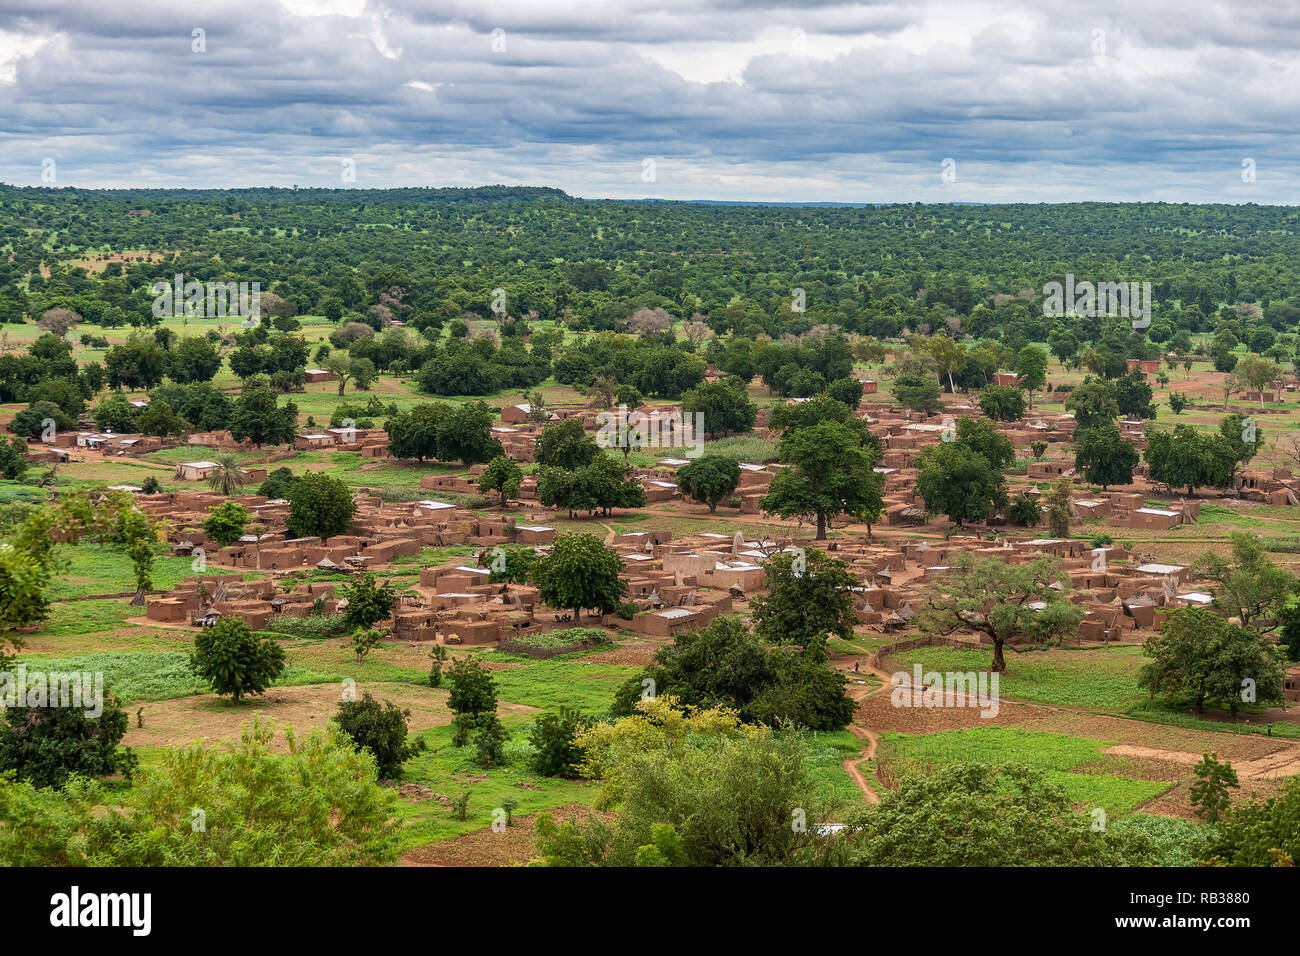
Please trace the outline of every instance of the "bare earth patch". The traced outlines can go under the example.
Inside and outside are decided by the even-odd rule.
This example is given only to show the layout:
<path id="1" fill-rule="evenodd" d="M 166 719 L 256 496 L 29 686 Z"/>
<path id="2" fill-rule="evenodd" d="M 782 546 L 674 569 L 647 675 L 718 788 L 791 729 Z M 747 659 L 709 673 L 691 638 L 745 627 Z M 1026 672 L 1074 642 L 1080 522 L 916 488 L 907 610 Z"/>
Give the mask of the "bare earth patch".
<path id="1" fill-rule="evenodd" d="M 407 866 L 447 866 L 480 867 L 521 866 L 537 857 L 535 826 L 536 813 L 514 817 L 512 825 L 498 832 L 489 827 L 455 838 L 415 848 L 401 855 L 400 863 Z M 580 804 L 571 804 L 548 811 L 560 822 L 572 822 L 594 812 Z M 612 819 L 613 814 L 597 814 L 606 819 Z"/>
<path id="2" fill-rule="evenodd" d="M 136 727 L 135 707 L 129 707 L 130 725 L 122 743 L 132 747 L 175 747 L 199 740 L 233 743 L 239 739 L 241 728 L 258 717 L 292 725 L 300 733 L 323 727 L 336 713 L 342 691 L 340 684 L 328 684 L 271 688 L 267 693 L 236 706 L 212 694 L 143 704 L 144 727 Z M 449 724 L 452 716 L 446 705 L 448 691 L 398 683 L 358 683 L 358 697 L 367 691 L 381 701 L 390 700 L 397 706 L 412 711 L 407 726 L 415 732 Z M 500 716 L 534 713 L 536 708 L 501 701 L 497 710 Z M 277 736 L 276 745 L 283 748 L 283 740 Z"/>
<path id="3" fill-rule="evenodd" d="M 1201 754 L 1178 751 L 1163 750 L 1152 748 L 1127 745 L 1115 745 L 1102 750 L 1103 754 L 1157 760 L 1188 766 L 1198 763 L 1201 759 Z"/>
<path id="4" fill-rule="evenodd" d="M 608 650 L 580 656 L 575 659 L 591 663 L 636 666 L 646 666 L 652 663 L 654 655 L 660 644 L 646 641 L 642 641 L 619 646 Z"/>

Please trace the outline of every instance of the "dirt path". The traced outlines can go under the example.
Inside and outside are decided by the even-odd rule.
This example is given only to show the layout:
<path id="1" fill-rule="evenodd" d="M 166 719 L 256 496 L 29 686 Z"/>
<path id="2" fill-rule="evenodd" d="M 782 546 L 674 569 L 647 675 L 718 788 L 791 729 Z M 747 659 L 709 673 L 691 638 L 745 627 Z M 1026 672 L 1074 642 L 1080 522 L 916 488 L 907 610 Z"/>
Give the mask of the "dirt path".
<path id="1" fill-rule="evenodd" d="M 876 687 L 851 687 L 847 695 L 855 702 L 855 720 L 848 725 L 849 732 L 867 742 L 859 755 L 842 761 L 842 766 L 863 794 L 865 802 L 877 805 L 880 801 L 880 797 L 859 768 L 859 764 L 875 758 L 880 736 L 858 722 L 856 705 L 862 701 L 888 691 L 891 687 L 891 675 L 879 668 L 879 649 L 867 659 L 866 674 L 880 678 L 881 684 Z M 860 673 L 846 670 L 845 674 Z"/>

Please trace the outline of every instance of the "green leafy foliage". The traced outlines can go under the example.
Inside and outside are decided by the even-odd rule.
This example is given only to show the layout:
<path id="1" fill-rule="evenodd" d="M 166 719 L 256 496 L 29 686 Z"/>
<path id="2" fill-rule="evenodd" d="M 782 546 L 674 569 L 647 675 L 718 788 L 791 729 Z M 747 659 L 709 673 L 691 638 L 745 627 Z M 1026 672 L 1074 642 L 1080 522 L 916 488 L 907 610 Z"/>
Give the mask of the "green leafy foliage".
<path id="1" fill-rule="evenodd" d="M 223 618 L 215 626 L 201 629 L 195 638 L 191 664 L 196 674 L 208 682 L 219 696 L 231 696 L 236 704 L 245 695 L 262 693 L 285 669 L 284 649 L 273 639 L 255 637 L 249 628 L 237 618 Z"/>

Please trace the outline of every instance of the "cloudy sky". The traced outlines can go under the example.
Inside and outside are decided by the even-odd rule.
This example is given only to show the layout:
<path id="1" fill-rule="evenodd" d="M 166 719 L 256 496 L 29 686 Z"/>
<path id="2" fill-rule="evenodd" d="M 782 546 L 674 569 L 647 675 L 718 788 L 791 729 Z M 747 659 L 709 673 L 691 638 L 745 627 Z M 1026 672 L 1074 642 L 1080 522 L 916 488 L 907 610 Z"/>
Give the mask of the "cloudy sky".
<path id="1" fill-rule="evenodd" d="M 1300 195 L 1296 91 L 1300 84 L 1300 8 L 1289 1 L 1168 0 L 849 3 L 787 0 L 202 0 L 0 0 L 0 182 L 40 186 L 43 173 L 60 186 L 359 186 L 519 184 L 552 185 L 583 197 L 819 201 L 1062 201 L 1090 199 L 1294 203 Z"/>

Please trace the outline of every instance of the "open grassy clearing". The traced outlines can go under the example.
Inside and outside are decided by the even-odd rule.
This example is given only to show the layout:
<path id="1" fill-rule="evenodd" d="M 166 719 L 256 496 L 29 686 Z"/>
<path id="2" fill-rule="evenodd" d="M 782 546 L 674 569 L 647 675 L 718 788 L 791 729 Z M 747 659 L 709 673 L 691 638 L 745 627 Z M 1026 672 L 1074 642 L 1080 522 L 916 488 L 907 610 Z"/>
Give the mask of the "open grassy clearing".
<path id="1" fill-rule="evenodd" d="M 935 767 L 962 761 L 978 761 L 998 766 L 1021 764 L 1047 771 L 1049 780 L 1062 786 L 1077 803 L 1084 807 L 1102 807 L 1109 816 L 1120 816 L 1157 797 L 1173 786 L 1173 780 L 1136 779 L 1125 772 L 1133 772 L 1132 765 L 1100 753 L 1112 742 L 1054 734 L 1036 733 L 1000 727 L 975 730 L 964 729 L 923 736 L 912 736 L 890 733 L 882 734 L 881 753 L 877 760 L 892 772 L 909 768 Z"/>

